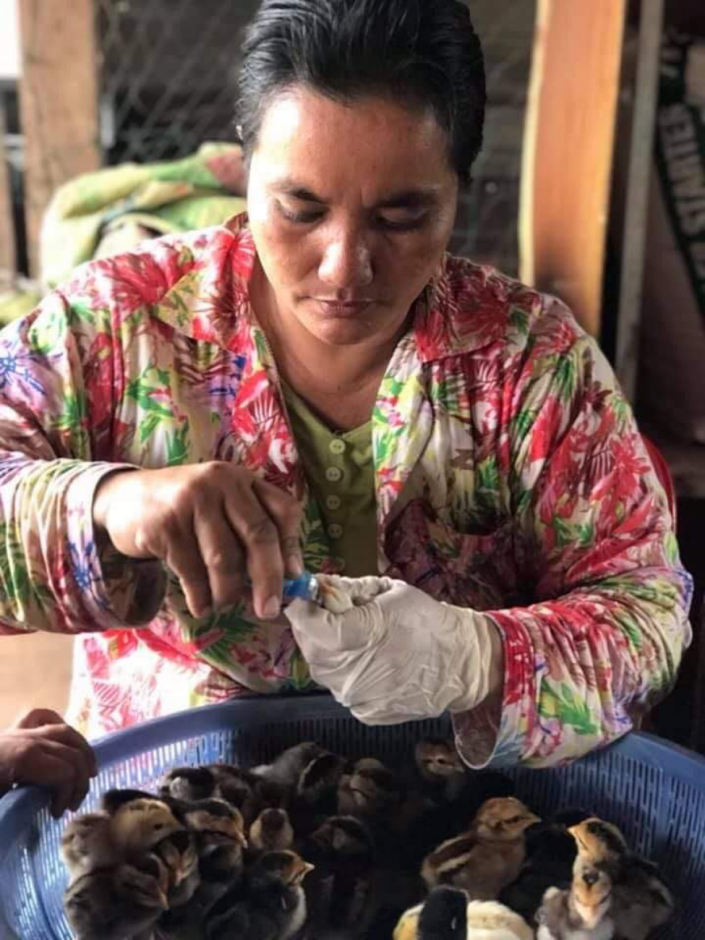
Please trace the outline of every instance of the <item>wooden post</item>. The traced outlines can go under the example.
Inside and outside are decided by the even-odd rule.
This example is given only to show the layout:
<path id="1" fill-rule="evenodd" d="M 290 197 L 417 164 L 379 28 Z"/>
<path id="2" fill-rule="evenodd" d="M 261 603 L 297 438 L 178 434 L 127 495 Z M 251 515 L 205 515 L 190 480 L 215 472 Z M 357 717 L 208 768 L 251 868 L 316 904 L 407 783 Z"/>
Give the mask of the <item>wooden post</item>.
<path id="1" fill-rule="evenodd" d="M 31 274 L 39 277 L 39 237 L 43 213 L 56 188 L 74 176 L 100 168 L 99 126 L 96 51 L 93 0 L 18 0 L 22 55 L 22 75 L 20 87 L 20 113 L 25 142 L 26 165 L 25 194 L 28 243 Z"/>
<path id="2" fill-rule="evenodd" d="M 603 274 L 617 102 L 627 0 L 538 0 L 533 63 L 526 120 L 519 229 L 521 279 L 560 297 L 570 305 L 579 321 L 591 335 L 599 335 Z"/>
<path id="3" fill-rule="evenodd" d="M 0 94 L 0 291 L 10 287 L 16 275 L 16 262 L 15 239 L 9 171 L 5 146 L 5 122 L 2 97 Z"/>

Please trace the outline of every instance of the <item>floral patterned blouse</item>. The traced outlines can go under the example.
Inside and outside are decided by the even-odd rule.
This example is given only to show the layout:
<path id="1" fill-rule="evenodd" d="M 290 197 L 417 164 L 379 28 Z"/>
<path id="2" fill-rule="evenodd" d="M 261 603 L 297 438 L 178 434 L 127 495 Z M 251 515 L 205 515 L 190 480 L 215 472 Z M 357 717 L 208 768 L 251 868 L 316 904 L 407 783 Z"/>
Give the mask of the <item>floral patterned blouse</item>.
<path id="1" fill-rule="evenodd" d="M 488 612 L 503 633 L 506 663 L 502 717 L 492 761 L 542 765 L 572 759 L 627 732 L 635 718 L 669 690 L 687 642 L 691 580 L 681 566 L 668 505 L 629 409 L 606 360 L 561 303 L 489 269 L 449 255 L 415 306 L 411 328 L 396 348 L 378 392 L 372 427 L 380 572 L 403 579 L 442 600 Z M 29 315 L 0 333 L 0 631 L 41 630 L 78 634 L 71 716 L 91 737 L 170 712 L 250 692 L 301 691 L 311 687 L 308 671 L 286 622 L 258 623 L 248 606 L 199 620 L 190 617 L 178 581 L 171 575 L 158 615 L 145 624 L 145 566 L 98 550 L 92 524 L 92 499 L 97 482 L 119 464 L 152 468 L 215 460 L 233 461 L 306 501 L 302 538 L 309 569 L 335 571 L 318 508 L 307 487 L 271 353 L 251 310 L 247 291 L 256 251 L 243 215 L 220 227 L 154 240 L 125 255 L 88 263 Z M 483 719 L 472 712 L 455 717 L 459 747 L 472 759 Z"/>

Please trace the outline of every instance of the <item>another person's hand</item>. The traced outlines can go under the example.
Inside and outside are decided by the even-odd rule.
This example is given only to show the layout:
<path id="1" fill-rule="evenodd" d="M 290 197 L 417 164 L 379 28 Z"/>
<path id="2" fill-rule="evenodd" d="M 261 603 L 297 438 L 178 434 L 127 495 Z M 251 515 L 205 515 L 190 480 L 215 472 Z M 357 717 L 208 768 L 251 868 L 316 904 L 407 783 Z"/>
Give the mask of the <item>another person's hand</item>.
<path id="1" fill-rule="evenodd" d="M 74 729 L 66 724 L 60 715 L 48 709 L 34 709 L 21 719 L 14 728 L 0 734 L 0 793 L 4 793 L 15 785 L 39 785 L 52 791 L 51 813 L 57 818 L 67 809 L 77 810 L 87 794 L 91 777 L 98 775 L 94 752 L 88 742 Z"/>
<path id="2" fill-rule="evenodd" d="M 284 573 L 297 576 L 303 569 L 299 536 L 301 507 L 291 496 L 272 485 L 258 479 L 248 470 L 225 462 L 214 462 L 155 470 L 118 471 L 106 477 L 98 486 L 93 507 L 94 521 L 121 554 L 136 559 L 161 559 L 180 579 L 190 612 L 197 618 L 235 605 L 243 595 L 247 574 L 251 580 L 255 612 L 259 617 L 273 619 L 280 613 Z"/>
<path id="3" fill-rule="evenodd" d="M 314 604 L 297 599 L 285 611 L 314 680 L 325 687 L 360 720 L 369 724 L 391 724 L 440 716 L 445 710 L 460 712 L 476 708 L 488 697 L 502 691 L 503 653 L 501 634 L 487 615 L 438 602 L 403 582 L 384 578 L 328 579 L 351 592 L 357 606 L 343 614 L 334 614 Z"/>

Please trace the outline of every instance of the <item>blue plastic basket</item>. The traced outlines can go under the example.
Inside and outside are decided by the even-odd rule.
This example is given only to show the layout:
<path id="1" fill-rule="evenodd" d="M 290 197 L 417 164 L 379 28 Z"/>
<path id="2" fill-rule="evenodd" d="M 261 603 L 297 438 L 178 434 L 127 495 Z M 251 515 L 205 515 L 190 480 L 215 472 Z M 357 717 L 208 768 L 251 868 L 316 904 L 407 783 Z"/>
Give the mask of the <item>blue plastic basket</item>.
<path id="1" fill-rule="evenodd" d="M 658 861 L 679 897 L 679 914 L 676 922 L 657 936 L 671 940 L 703 940 L 705 929 L 705 760 L 647 735 L 635 734 L 609 749 L 593 755 L 570 767 L 543 771 L 513 770 L 520 796 L 540 812 L 550 813 L 561 807 L 583 806 L 620 825 L 635 849 Z M 396 764 L 408 758 L 413 743 L 423 735 L 450 732 L 447 720 L 374 728 L 362 726 L 326 695 L 248 699 L 170 716 L 108 737 L 96 745 L 100 772 L 81 811 L 94 809 L 102 792 L 111 787 L 151 788 L 170 766 L 225 761 L 246 765 L 264 762 L 286 747 L 303 740 L 313 740 L 351 756 L 375 755 Z M 46 795 L 34 789 L 12 793 L 0 801 L 0 910 L 6 926 L 0 925 L 2 939 L 15 936 L 20 940 L 72 940 L 61 907 L 66 878 L 59 851 L 63 821 L 54 821 L 48 813 Z"/>

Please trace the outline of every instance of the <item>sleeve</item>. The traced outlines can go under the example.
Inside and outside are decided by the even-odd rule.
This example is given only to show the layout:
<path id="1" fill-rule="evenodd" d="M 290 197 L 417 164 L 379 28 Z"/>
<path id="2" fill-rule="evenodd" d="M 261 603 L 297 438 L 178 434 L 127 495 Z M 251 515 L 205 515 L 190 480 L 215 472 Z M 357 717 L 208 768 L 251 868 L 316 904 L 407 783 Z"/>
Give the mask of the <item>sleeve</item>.
<path id="1" fill-rule="evenodd" d="M 98 544 L 91 517 L 94 490 L 105 475 L 130 465 L 112 462 L 109 439 L 115 419 L 115 403 L 120 387 L 121 339 L 113 333 L 110 310 L 92 308 L 85 293 L 72 297 L 55 290 L 31 315 L 3 329 L 0 338 L 0 634 L 40 630 L 67 633 L 104 630 L 145 623 L 155 615 L 163 597 L 163 572 L 152 562 L 130 562 Z"/>
<path id="2" fill-rule="evenodd" d="M 639 716 L 655 705 L 672 688 L 684 649 L 692 638 L 688 620 L 693 580 L 681 565 L 668 502 L 628 406 L 608 363 L 594 342 L 578 330 L 563 305 L 549 298 L 540 327 L 521 363 L 502 443 L 515 531 L 516 563 L 523 579 L 533 587 L 531 605 L 487 612 L 504 636 L 504 699 L 493 723 L 491 707 L 454 716 L 459 751 L 471 766 L 505 765 L 519 762 L 538 767 L 571 761 L 628 733 Z"/>

